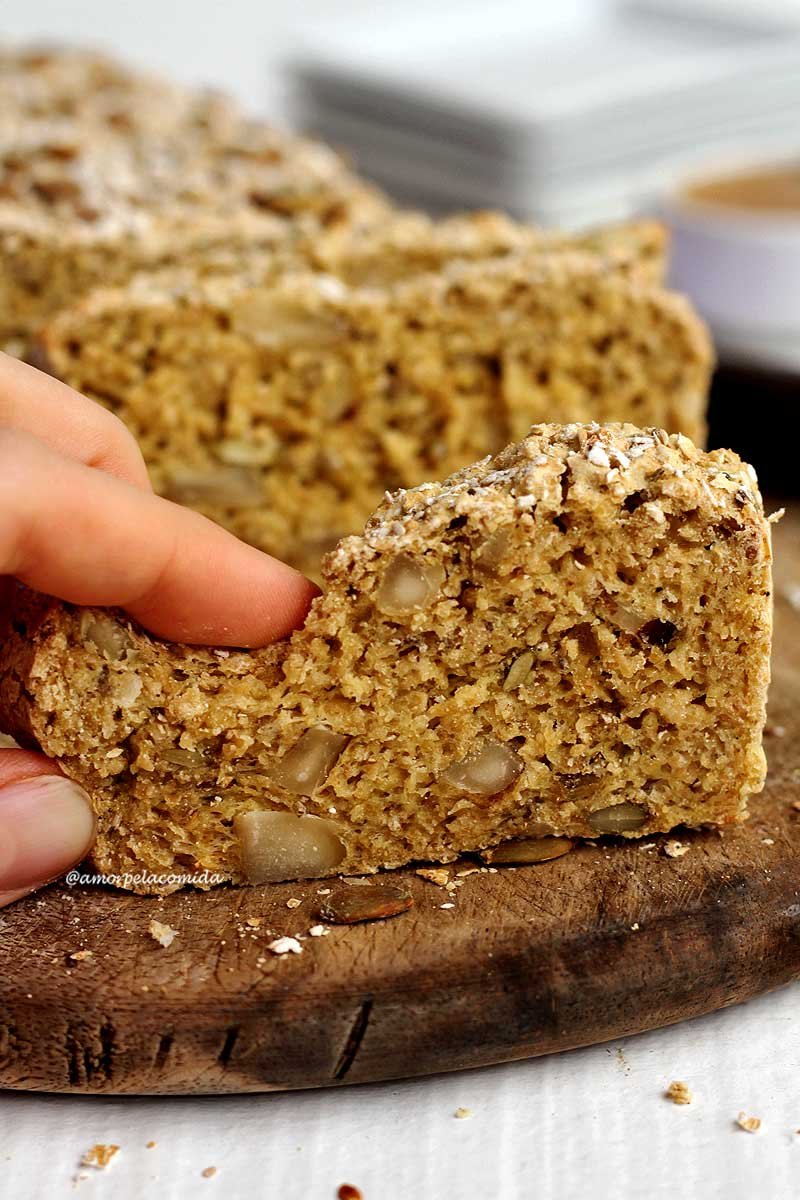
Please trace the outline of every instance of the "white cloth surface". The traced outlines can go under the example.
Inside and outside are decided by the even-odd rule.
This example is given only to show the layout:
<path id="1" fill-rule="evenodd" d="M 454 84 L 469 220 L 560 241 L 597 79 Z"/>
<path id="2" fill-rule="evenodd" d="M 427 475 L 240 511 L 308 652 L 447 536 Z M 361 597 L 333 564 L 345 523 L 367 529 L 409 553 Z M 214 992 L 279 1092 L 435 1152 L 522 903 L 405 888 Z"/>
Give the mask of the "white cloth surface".
<path id="1" fill-rule="evenodd" d="M 798 1087 L 800 983 L 745 1005 L 627 1040 L 525 1062 L 419 1080 L 319 1091 L 202 1098 L 112 1098 L 0 1093 L 0 1198 L 46 1200 L 74 1195 L 129 1200 L 224 1196 L 226 1200 L 334 1200 L 342 1182 L 358 1186 L 365 1200 L 713 1200 L 796 1200 L 800 1193 L 800 1098 Z M 80 1156 L 95 1143 L 117 1143 L 121 1149 L 105 1171 L 79 1167 Z M 690 1106 L 675 1106 L 663 1094 L 672 1080 L 686 1081 L 695 1096 Z M 735 1124 L 740 1112 L 762 1118 L 762 1128 L 753 1135 Z M 472 1110 L 465 1120 L 454 1116 L 459 1106 Z M 210 1165 L 218 1169 L 211 1179 L 200 1175 Z"/>

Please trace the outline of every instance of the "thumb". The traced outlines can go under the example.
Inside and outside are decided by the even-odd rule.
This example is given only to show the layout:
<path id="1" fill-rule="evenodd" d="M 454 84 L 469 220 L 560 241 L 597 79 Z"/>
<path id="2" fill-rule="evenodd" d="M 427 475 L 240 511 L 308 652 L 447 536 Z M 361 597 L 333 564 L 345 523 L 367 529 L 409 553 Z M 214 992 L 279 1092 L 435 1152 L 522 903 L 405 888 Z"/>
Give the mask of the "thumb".
<path id="1" fill-rule="evenodd" d="M 81 787 L 56 771 L 53 763 L 42 756 L 20 750 L 0 751 L 0 908 L 60 875 L 86 854 L 94 838 L 95 821 L 88 797 Z"/>

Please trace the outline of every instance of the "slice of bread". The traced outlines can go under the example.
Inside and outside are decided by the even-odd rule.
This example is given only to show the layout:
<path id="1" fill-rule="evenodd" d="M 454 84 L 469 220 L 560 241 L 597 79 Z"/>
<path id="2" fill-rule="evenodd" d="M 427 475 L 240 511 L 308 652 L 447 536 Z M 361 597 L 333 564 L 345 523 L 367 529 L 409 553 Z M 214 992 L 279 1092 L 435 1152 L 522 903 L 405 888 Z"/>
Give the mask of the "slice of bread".
<path id="1" fill-rule="evenodd" d="M 747 797 L 763 786 L 765 763 L 761 743 L 769 669 L 771 621 L 770 537 L 753 471 L 729 451 L 700 452 L 685 437 L 629 426 L 536 426 L 524 441 L 447 479 L 387 497 L 362 534 L 344 540 L 324 563 L 325 593 L 314 602 L 305 627 L 282 643 L 251 653 L 166 645 L 137 628 L 122 612 L 81 610 L 20 590 L 0 645 L 0 722 L 7 731 L 39 746 L 89 791 L 99 818 L 94 862 L 104 873 L 151 872 L 139 890 L 171 890 L 170 874 L 211 872 L 242 883 L 371 871 L 419 860 L 440 861 L 528 836 L 645 835 L 679 825 L 724 825 L 745 817 Z"/>
<path id="2" fill-rule="evenodd" d="M 353 287 L 321 273 L 290 273 L 260 284 L 274 258 L 243 273 L 200 280 L 193 274 L 142 275 L 125 288 L 95 293 L 48 324 L 38 344 L 39 364 L 119 415 L 139 441 L 158 492 L 204 512 L 245 540 L 316 575 L 322 552 L 362 525 L 386 489 L 439 479 L 523 436 L 534 421 L 629 421 L 683 432 L 702 443 L 707 389 L 712 359 L 708 335 L 686 300 L 627 275 L 596 255 L 564 250 L 507 255 L 492 261 L 455 261 L 436 273 L 381 287 Z"/>

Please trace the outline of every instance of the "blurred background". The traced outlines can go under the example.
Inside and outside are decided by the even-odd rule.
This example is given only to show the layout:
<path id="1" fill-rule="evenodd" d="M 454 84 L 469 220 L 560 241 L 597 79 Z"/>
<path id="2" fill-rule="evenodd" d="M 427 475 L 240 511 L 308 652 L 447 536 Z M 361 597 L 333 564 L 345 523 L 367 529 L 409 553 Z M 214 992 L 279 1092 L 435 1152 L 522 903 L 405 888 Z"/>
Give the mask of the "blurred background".
<path id="1" fill-rule="evenodd" d="M 800 362 L 800 0 L 564 0 L 548 5 L 517 0 L 427 0 L 226 0 L 138 0 L 135 4 L 93 0 L 4 0 L 0 24 L 4 37 L 89 42 L 189 82 L 206 82 L 232 90 L 253 110 L 316 133 L 349 152 L 359 167 L 400 201 L 436 212 L 492 206 L 547 225 L 579 227 L 641 213 L 661 215 L 673 230 L 672 284 L 690 294 L 712 327 L 721 362 L 712 397 L 712 437 L 754 457 L 767 483 L 785 487 L 787 465 L 773 430 L 797 425 L 797 384 Z M 750 421 L 755 410 L 771 420 Z"/>

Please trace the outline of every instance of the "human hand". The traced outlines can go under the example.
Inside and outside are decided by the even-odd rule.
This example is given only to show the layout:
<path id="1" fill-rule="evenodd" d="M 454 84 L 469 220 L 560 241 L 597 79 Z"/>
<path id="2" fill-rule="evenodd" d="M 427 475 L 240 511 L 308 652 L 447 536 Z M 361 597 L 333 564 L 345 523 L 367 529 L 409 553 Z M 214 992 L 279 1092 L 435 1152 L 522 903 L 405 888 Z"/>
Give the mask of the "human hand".
<path id="1" fill-rule="evenodd" d="M 138 444 L 114 415 L 42 373 L 0 353 L 0 606 L 13 577 L 33 588 L 77 604 L 120 606 L 156 635 L 185 643 L 254 647 L 277 640 L 302 623 L 317 589 L 299 573 L 244 543 L 200 515 L 153 495 Z M 85 792 L 44 756 L 22 750 L 0 750 L 0 908 L 61 874 L 86 854 L 94 837 L 94 817 Z"/>

